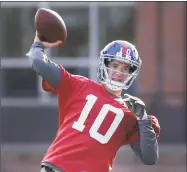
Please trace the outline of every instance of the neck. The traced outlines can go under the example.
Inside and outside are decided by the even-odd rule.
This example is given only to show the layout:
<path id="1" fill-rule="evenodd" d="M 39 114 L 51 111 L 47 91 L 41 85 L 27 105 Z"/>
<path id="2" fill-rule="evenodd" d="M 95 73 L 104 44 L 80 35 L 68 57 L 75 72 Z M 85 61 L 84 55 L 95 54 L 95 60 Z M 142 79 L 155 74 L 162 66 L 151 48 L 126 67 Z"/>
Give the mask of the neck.
<path id="1" fill-rule="evenodd" d="M 110 89 L 105 85 L 104 85 L 107 91 L 108 92 L 113 95 L 116 96 L 121 97 L 122 90 L 116 91 Z"/>

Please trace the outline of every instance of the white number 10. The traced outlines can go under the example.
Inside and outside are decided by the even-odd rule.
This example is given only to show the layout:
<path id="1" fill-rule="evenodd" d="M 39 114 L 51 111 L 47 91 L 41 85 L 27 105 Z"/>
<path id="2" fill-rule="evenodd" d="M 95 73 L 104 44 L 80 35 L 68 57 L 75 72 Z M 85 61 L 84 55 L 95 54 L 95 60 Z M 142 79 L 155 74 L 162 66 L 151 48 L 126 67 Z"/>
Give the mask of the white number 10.
<path id="1" fill-rule="evenodd" d="M 101 109 L 101 110 L 93 123 L 89 131 L 90 136 L 98 141 L 103 144 L 107 143 L 110 139 L 116 130 L 124 116 L 124 114 L 122 110 L 114 107 L 109 104 L 104 104 Z M 86 97 L 86 99 L 87 101 L 82 111 L 78 120 L 79 121 L 74 122 L 72 128 L 73 128 L 81 132 L 84 130 L 85 126 L 84 124 L 90 112 L 94 105 L 97 100 L 97 97 L 91 94 Z M 98 133 L 98 130 L 108 113 L 109 111 L 113 112 L 116 115 L 111 125 L 105 135 Z"/>

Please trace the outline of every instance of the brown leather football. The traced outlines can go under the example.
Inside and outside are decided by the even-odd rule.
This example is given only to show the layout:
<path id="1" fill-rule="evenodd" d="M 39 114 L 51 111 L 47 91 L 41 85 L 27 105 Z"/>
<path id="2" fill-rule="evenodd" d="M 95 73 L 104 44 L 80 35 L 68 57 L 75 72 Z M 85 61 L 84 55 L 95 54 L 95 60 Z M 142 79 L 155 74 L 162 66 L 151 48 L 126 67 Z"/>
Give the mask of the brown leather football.
<path id="1" fill-rule="evenodd" d="M 57 41 L 57 40 L 61 40 L 64 44 L 65 43 L 67 35 L 66 25 L 65 24 L 61 16 L 56 12 L 50 9 L 42 8 L 41 8 L 36 12 L 35 19 L 35 27 L 38 33 L 38 36 L 41 41 L 46 41 L 51 43 Z"/>

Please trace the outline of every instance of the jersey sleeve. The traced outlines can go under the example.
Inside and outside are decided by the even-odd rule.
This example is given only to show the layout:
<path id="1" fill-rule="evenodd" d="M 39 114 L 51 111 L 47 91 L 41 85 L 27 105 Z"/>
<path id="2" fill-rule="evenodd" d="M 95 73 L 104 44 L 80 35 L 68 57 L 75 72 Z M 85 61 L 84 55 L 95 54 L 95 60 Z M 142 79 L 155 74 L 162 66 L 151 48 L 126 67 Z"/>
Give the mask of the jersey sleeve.
<path id="1" fill-rule="evenodd" d="M 62 75 L 64 75 L 64 73 L 69 73 L 67 72 L 66 72 L 64 68 L 60 65 L 59 66 L 61 70 L 61 73 L 60 80 L 59 84 L 57 88 L 54 88 L 47 80 L 43 79 L 42 80 L 42 87 L 44 91 L 49 92 L 56 94 L 58 94 L 59 90 L 58 92 L 59 88 L 60 84 L 61 86 Z M 65 74 L 64 79 L 66 76 Z"/>
<path id="2" fill-rule="evenodd" d="M 47 92 L 51 92 L 57 94 L 57 90 L 46 81 L 47 80 L 42 79 L 42 86 L 43 90 Z"/>
<path id="3" fill-rule="evenodd" d="M 125 142 L 125 144 L 132 144 L 139 140 L 140 138 L 140 134 L 138 124 L 137 122 L 132 129 L 128 134 L 127 138 Z M 160 132 L 160 126 L 158 120 L 155 116 L 149 115 L 148 114 L 148 119 L 151 119 L 152 123 L 152 126 L 155 132 L 157 138 L 158 136 L 159 138 Z"/>
<path id="4" fill-rule="evenodd" d="M 57 88 L 56 89 L 50 84 L 45 80 L 43 78 L 42 82 L 42 86 L 43 90 L 57 94 L 58 96 L 61 95 L 62 95 L 64 100 L 69 98 L 70 96 L 70 95 L 74 94 L 75 91 L 80 89 L 83 84 L 85 84 L 88 79 L 82 76 L 77 75 L 73 75 L 71 74 L 67 71 L 60 65 L 59 65 L 61 69 L 61 77 L 60 82 Z"/>

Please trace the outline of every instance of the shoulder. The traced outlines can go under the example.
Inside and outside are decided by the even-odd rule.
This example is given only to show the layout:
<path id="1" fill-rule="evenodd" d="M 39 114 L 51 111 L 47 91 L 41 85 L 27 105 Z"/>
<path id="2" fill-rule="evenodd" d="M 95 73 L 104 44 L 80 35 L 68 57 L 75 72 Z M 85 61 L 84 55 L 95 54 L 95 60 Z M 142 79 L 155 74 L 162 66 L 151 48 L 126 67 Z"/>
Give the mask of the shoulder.
<path id="1" fill-rule="evenodd" d="M 92 81 L 88 78 L 80 75 L 73 75 L 72 73 L 72 77 L 74 77 L 74 78 L 84 82 L 89 82 Z"/>
<path id="2" fill-rule="evenodd" d="M 72 75 L 74 78 L 79 80 L 80 82 L 89 84 L 90 87 L 98 88 L 102 88 L 102 84 L 99 83 L 89 78 L 79 75 Z"/>
<path id="3" fill-rule="evenodd" d="M 81 83 L 85 82 L 83 83 L 89 82 L 89 79 L 83 76 L 79 75 L 75 75 L 66 70 L 63 66 L 59 64 L 60 65 L 58 65 L 62 72 L 61 75 L 61 79 L 62 83 L 66 82 L 66 84 L 68 80 L 68 83 L 75 84 Z"/>

